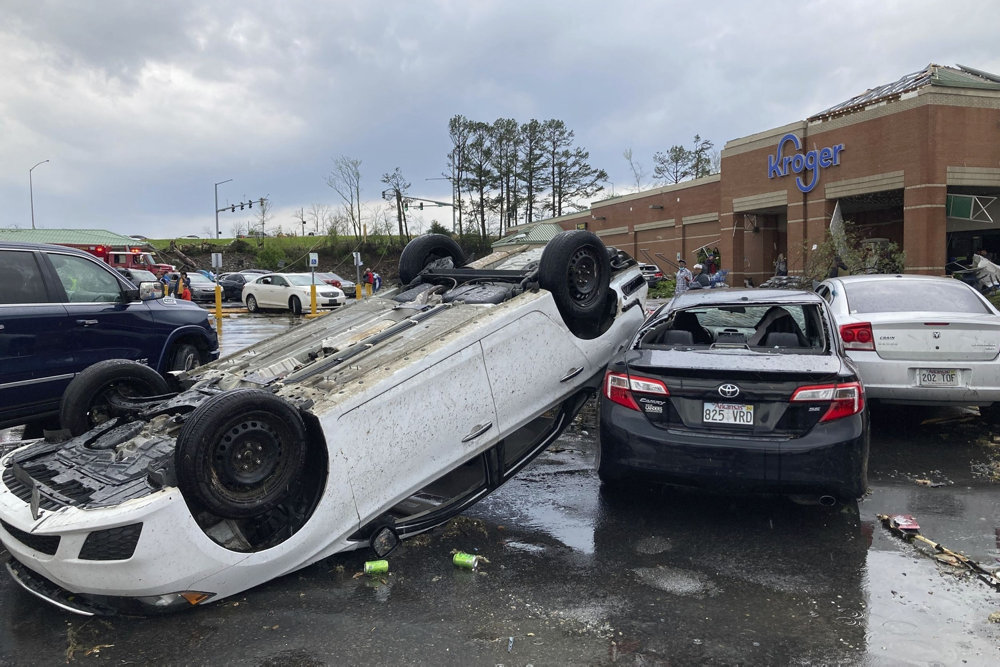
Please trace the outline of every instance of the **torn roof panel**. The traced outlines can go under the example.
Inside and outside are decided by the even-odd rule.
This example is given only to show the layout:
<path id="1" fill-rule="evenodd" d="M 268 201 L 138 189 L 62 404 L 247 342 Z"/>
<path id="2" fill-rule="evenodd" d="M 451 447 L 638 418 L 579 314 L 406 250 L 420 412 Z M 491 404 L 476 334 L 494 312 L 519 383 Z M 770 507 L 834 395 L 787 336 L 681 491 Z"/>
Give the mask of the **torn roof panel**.
<path id="1" fill-rule="evenodd" d="M 925 69 L 906 75 L 894 82 L 873 88 L 846 101 L 824 110 L 808 118 L 809 122 L 820 121 L 858 111 L 876 105 L 894 101 L 925 86 L 935 86 L 961 88 L 971 88 L 1000 91 L 1000 76 L 960 65 L 952 67 L 929 64 Z"/>

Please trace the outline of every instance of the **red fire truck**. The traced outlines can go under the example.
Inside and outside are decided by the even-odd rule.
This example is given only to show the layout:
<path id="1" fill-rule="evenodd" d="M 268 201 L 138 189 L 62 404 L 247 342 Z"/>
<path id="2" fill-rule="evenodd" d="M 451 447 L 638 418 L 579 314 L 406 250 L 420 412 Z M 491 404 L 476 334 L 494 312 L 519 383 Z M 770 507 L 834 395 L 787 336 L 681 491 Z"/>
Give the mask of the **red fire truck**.
<path id="1" fill-rule="evenodd" d="M 170 264 L 158 263 L 151 252 L 145 251 L 138 247 L 114 248 L 108 245 L 94 244 L 75 244 L 67 243 L 63 245 L 80 249 L 95 255 L 115 268 L 140 269 L 152 272 L 159 278 L 165 273 L 175 271 L 175 267 Z"/>

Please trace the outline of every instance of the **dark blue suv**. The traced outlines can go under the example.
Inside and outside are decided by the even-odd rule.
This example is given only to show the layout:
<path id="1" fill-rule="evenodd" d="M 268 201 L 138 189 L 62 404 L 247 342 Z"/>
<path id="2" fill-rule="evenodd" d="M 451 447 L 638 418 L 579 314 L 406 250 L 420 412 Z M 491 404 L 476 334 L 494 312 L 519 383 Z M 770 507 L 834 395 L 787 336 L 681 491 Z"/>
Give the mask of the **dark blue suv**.
<path id="1" fill-rule="evenodd" d="M 66 247 L 38 244 L 2 242 L 0 246 L 0 429 L 19 424 L 51 425 L 59 412 L 61 396 L 72 379 L 91 364 L 108 359 L 131 359 L 145 364 L 162 374 L 172 370 L 186 370 L 219 357 L 218 338 L 207 311 L 192 303 L 170 298 L 140 298 L 140 289 L 128 282 L 107 264 L 85 252 Z"/>

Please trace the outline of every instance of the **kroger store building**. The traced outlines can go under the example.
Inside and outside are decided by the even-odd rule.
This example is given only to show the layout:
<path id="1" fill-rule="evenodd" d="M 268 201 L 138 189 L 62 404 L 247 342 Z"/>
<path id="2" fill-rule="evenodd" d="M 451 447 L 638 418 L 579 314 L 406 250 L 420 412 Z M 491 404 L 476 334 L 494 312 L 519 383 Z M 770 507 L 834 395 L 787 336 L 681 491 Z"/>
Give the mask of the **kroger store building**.
<path id="1" fill-rule="evenodd" d="M 776 255 L 786 254 L 790 274 L 802 273 L 804 249 L 823 240 L 838 201 L 844 219 L 858 224 L 863 236 L 894 241 L 905 251 L 907 273 L 943 274 L 952 258 L 966 265 L 974 251 L 984 248 L 997 260 L 1000 251 L 1000 76 L 964 67 L 931 66 L 868 91 L 804 120 L 727 142 L 721 153 L 720 174 L 593 203 L 589 211 L 555 219 L 564 228 L 590 228 L 607 243 L 627 250 L 640 260 L 660 264 L 665 273 L 671 271 L 670 262 L 682 257 L 692 266 L 699 247 L 718 247 L 731 285 L 742 285 L 746 277 L 758 284 L 772 274 Z"/>

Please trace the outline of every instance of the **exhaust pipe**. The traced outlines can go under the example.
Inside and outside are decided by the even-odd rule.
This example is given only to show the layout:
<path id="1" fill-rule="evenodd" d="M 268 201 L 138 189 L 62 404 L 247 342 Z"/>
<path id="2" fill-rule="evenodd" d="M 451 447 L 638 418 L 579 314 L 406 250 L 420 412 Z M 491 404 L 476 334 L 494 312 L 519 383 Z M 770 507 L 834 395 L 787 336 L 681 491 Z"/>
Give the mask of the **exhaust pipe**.
<path id="1" fill-rule="evenodd" d="M 819 499 L 820 505 L 827 507 L 832 507 L 837 504 L 837 500 L 835 497 L 828 495 L 822 495 Z"/>

